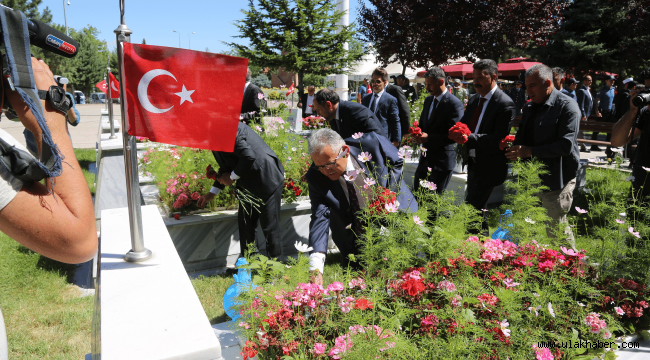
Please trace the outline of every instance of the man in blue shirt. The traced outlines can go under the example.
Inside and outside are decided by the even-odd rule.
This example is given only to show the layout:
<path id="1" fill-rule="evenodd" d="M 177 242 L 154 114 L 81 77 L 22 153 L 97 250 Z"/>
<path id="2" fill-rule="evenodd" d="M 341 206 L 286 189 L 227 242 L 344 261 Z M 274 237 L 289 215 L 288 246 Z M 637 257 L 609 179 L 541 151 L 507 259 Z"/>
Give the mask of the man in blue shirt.
<path id="1" fill-rule="evenodd" d="M 564 83 L 565 87 L 562 88 L 561 92 L 567 95 L 577 102 L 576 88 L 579 83 L 579 81 L 574 78 L 567 78 Z"/>
<path id="2" fill-rule="evenodd" d="M 367 89 L 368 83 L 368 79 L 366 78 L 363 79 L 363 84 L 359 86 L 357 94 L 357 103 L 359 103 L 360 104 L 362 99 L 367 93 L 368 87 Z"/>
<path id="3" fill-rule="evenodd" d="M 595 98 L 596 106 L 596 116 L 602 118 L 601 121 L 606 122 L 614 122 L 614 110 L 613 103 L 615 92 L 613 85 L 615 81 L 615 77 L 611 75 L 607 75 L 605 79 L 606 85 L 598 91 Z M 610 141 L 611 137 L 611 133 L 607 134 L 606 141 Z M 597 134 L 595 131 L 592 139 L 597 139 Z M 608 155 L 611 150 L 608 145 L 606 152 Z"/>

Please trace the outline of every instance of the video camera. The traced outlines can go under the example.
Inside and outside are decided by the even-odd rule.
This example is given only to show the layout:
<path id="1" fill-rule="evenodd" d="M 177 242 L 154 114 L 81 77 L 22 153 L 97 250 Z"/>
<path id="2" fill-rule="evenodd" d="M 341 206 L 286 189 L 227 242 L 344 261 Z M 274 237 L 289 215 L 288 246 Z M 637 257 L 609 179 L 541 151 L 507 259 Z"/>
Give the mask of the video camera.
<path id="1" fill-rule="evenodd" d="M 78 43 L 73 39 L 48 25 L 37 20 L 29 19 L 25 19 L 29 38 L 26 51 L 29 51 L 29 44 L 33 45 L 56 54 L 69 58 L 76 56 L 78 49 Z M 22 41 L 22 35 L 23 29 L 17 26 L 13 26 L 7 25 L 0 27 L 0 44 L 6 49 L 8 48 L 5 42 L 6 37 L 3 33 L 3 28 L 8 30 L 11 48 L 24 48 L 26 44 Z M 0 90 L 0 99 L 2 99 L 3 109 L 8 119 L 16 119 L 17 116 L 6 96 L 4 93 L 4 86 Z M 14 90 L 14 85 L 9 75 L 9 69 L 4 66 L 7 62 L 6 50 L 3 54 L 2 70 L 2 74 L 8 81 L 10 87 Z M 1 4 L 3 8 L 13 11 L 14 10 Z M 59 85 L 64 85 L 58 79 L 55 79 Z"/>
<path id="2" fill-rule="evenodd" d="M 639 108 L 640 108 L 649 104 L 650 104 L 650 89 L 644 88 L 643 90 L 639 91 L 635 97 L 632 100 L 633 105 Z"/>

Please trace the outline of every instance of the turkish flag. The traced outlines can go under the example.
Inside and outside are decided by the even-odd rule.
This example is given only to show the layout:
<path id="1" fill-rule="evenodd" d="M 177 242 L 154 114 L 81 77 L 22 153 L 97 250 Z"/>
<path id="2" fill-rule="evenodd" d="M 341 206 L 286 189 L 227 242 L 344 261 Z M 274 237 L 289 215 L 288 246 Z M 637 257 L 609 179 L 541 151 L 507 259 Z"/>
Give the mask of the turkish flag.
<path id="1" fill-rule="evenodd" d="M 365 94 L 369 94 L 373 91 L 372 90 L 371 86 L 368 86 L 367 89 L 367 93 Z"/>
<path id="2" fill-rule="evenodd" d="M 288 96 L 294 92 L 295 90 L 294 84 L 292 83 L 286 94 L 286 96 Z"/>
<path id="3" fill-rule="evenodd" d="M 125 105 L 128 118 L 128 133 L 133 136 L 147 137 L 152 141 L 203 149 L 232 152 L 234 147 L 246 79 L 248 60 L 243 58 L 175 48 L 138 44 L 124 43 L 122 69 L 125 93 Z"/>
<path id="4" fill-rule="evenodd" d="M 96 87 L 101 91 L 106 94 L 107 92 L 107 87 L 106 82 L 107 81 L 103 80 L 96 84 Z"/>
<path id="5" fill-rule="evenodd" d="M 115 99 L 120 98 L 120 88 L 119 83 L 112 73 L 109 72 L 109 76 L 111 88 L 111 98 Z"/>

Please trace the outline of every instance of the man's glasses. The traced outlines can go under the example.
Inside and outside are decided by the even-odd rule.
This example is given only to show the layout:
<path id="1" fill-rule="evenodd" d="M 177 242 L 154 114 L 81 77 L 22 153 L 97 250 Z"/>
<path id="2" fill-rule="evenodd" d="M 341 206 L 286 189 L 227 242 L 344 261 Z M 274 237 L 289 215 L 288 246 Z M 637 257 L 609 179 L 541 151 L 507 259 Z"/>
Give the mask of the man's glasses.
<path id="1" fill-rule="evenodd" d="M 348 152 L 343 151 L 342 147 L 336 158 L 332 161 L 320 166 L 316 166 L 315 164 L 312 165 L 315 169 L 320 171 L 333 169 L 332 168 L 336 165 L 337 160 L 344 157 L 347 153 Z"/>
<path id="2" fill-rule="evenodd" d="M 375 80 L 372 80 L 371 83 L 374 84 L 379 84 L 383 83 L 383 81 L 379 79 Z"/>

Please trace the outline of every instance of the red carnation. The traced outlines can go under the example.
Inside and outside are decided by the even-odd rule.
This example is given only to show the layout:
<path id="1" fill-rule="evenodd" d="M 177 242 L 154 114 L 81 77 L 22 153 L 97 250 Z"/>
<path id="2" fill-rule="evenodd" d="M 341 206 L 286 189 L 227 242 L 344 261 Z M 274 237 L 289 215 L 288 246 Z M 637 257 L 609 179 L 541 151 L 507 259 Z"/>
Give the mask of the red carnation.
<path id="1" fill-rule="evenodd" d="M 467 125 L 461 122 L 459 122 L 449 129 L 448 137 L 458 144 L 465 144 L 468 140 L 468 138 L 471 133 Z"/>
<path id="2" fill-rule="evenodd" d="M 414 121 L 413 126 L 409 128 L 409 133 L 413 136 L 421 136 L 422 134 L 421 128 L 419 128 L 419 124 L 418 121 Z"/>
<path id="3" fill-rule="evenodd" d="M 364 310 L 373 308 L 373 303 L 365 298 L 361 298 L 357 300 L 354 307 L 356 309 Z"/>
<path id="4" fill-rule="evenodd" d="M 411 296 L 416 296 L 421 292 L 425 290 L 425 285 L 419 280 L 412 279 L 405 281 L 402 285 L 402 289 L 406 291 Z"/>
<path id="5" fill-rule="evenodd" d="M 206 177 L 213 180 L 217 180 L 217 174 L 212 167 L 212 165 L 211 164 L 206 167 Z"/>
<path id="6" fill-rule="evenodd" d="M 295 187 L 293 188 L 295 196 L 299 196 L 301 193 L 301 189 L 297 187 Z"/>
<path id="7" fill-rule="evenodd" d="M 515 139 L 515 136 L 513 135 L 509 135 L 502 139 L 499 145 L 499 149 L 501 150 L 505 150 L 507 148 L 511 147 Z"/>

